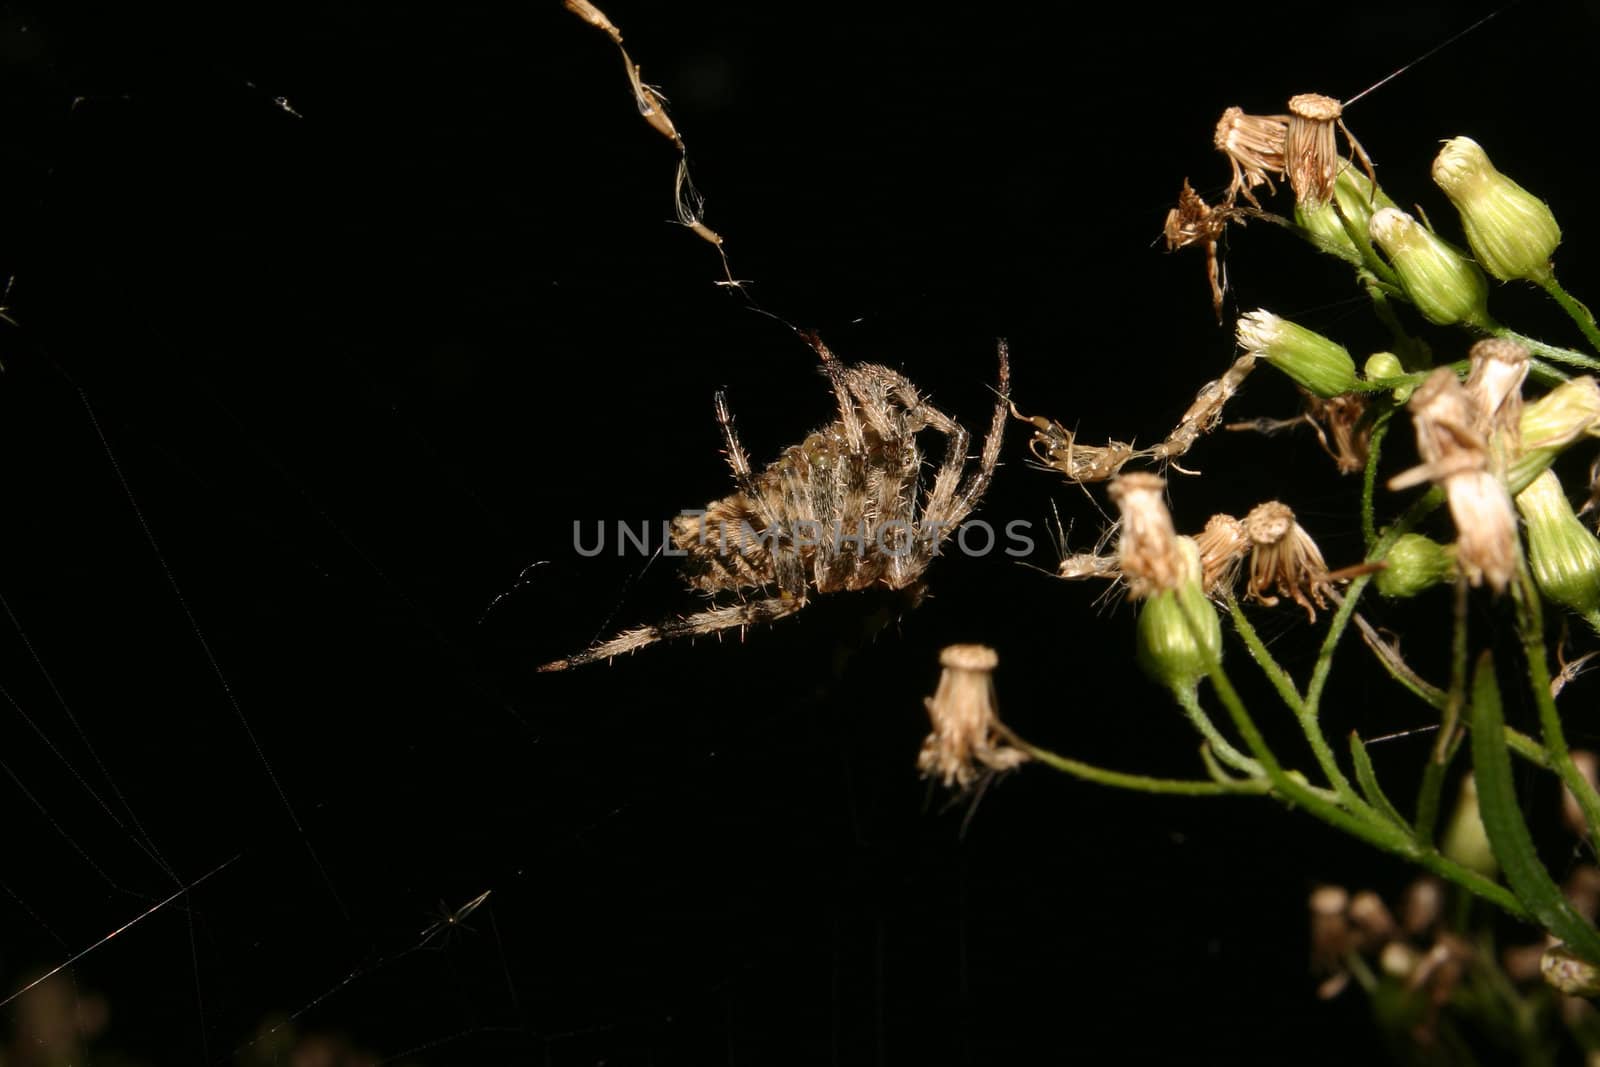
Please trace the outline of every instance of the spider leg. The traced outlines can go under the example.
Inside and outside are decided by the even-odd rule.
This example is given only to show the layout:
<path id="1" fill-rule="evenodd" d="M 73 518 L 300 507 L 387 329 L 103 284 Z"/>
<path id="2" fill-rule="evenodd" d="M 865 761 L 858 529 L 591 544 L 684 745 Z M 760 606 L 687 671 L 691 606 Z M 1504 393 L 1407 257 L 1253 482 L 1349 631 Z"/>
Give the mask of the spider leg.
<path id="1" fill-rule="evenodd" d="M 766 524 L 768 533 L 773 539 L 771 554 L 777 582 L 781 588 L 796 595 L 804 595 L 805 577 L 801 559 L 792 546 L 793 532 L 786 517 L 794 515 L 791 510 L 773 507 L 773 502 L 752 475 L 748 457 L 737 436 L 725 394 L 719 390 L 715 397 L 716 417 L 724 438 L 727 459 L 733 471 L 736 482 Z"/>
<path id="2" fill-rule="evenodd" d="M 550 672 L 568 669 L 640 649 L 661 641 L 679 637 L 720 632 L 727 629 L 774 621 L 796 613 L 805 606 L 805 600 L 791 595 L 782 595 L 777 597 L 714 608 L 682 618 L 624 632 L 581 653 L 540 666 L 539 672 Z"/>
<path id="3" fill-rule="evenodd" d="M 848 371 L 815 332 L 802 331 L 801 336 L 815 351 L 831 384 L 838 404 L 840 421 L 844 428 L 847 443 L 852 453 L 859 453 L 866 449 L 860 417 L 850 396 Z"/>
<path id="4" fill-rule="evenodd" d="M 1348 128 L 1341 118 L 1337 122 L 1338 128 L 1344 135 L 1354 157 L 1360 161 L 1372 184 L 1371 203 L 1375 204 L 1375 199 L 1378 188 L 1378 181 L 1373 163 L 1364 149 Z"/>
<path id="5" fill-rule="evenodd" d="M 1009 403 L 1010 370 L 1008 346 L 1002 338 L 997 345 L 999 368 L 996 404 L 980 458 L 978 468 L 959 489 L 948 506 L 948 513 L 925 514 L 925 519 L 953 527 L 967 517 L 986 491 L 998 462 Z"/>

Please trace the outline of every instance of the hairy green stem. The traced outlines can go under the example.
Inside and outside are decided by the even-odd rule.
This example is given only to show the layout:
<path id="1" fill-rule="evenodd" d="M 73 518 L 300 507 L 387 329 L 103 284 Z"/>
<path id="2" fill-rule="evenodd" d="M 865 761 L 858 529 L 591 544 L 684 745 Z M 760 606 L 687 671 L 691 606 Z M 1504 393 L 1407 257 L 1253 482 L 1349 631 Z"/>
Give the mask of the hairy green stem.
<path id="1" fill-rule="evenodd" d="M 1513 598 L 1516 604 L 1519 634 L 1527 663 L 1529 683 L 1539 714 L 1544 746 L 1549 754 L 1552 766 L 1582 810 L 1592 840 L 1600 840 L 1600 796 L 1578 769 L 1568 749 L 1561 720 L 1552 694 L 1543 631 L 1541 602 L 1526 563 L 1519 551 L 1517 576 L 1512 585 Z"/>
<path id="2" fill-rule="evenodd" d="M 1046 765 L 1084 780 L 1107 786 L 1154 794 L 1198 796 L 1257 795 L 1267 792 L 1271 784 L 1264 778 L 1231 781 L 1172 779 L 1153 777 L 1110 770 L 1060 755 L 1016 738 L 1016 743 L 1033 758 Z"/>
<path id="3" fill-rule="evenodd" d="M 1254 778 L 1261 778 L 1265 773 L 1259 762 L 1241 752 L 1222 735 L 1200 703 L 1197 686 L 1173 687 L 1173 694 L 1193 724 L 1210 745 L 1211 749 L 1222 762 Z"/>
<path id="4" fill-rule="evenodd" d="M 1535 280 L 1573 320 L 1593 348 L 1600 353 L 1600 329 L 1593 314 L 1587 306 L 1569 294 L 1558 282 L 1553 271 L 1548 271 Z"/>

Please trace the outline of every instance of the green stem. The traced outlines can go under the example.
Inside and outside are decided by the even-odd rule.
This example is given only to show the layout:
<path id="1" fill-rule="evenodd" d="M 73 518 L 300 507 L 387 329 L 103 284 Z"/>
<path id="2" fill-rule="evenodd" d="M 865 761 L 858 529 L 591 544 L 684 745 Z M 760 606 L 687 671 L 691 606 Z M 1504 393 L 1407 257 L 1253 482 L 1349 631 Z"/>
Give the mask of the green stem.
<path id="1" fill-rule="evenodd" d="M 1568 749 L 1561 720 L 1552 694 L 1542 627 L 1542 610 L 1537 591 L 1524 559 L 1518 552 L 1518 575 L 1512 584 L 1513 597 L 1516 603 L 1519 631 L 1528 668 L 1529 682 L 1539 713 L 1544 746 L 1550 757 L 1551 765 L 1582 809 L 1592 840 L 1600 840 L 1600 796 L 1578 769 Z"/>
<path id="2" fill-rule="evenodd" d="M 1370 553 L 1377 539 L 1375 520 L 1375 492 L 1377 473 L 1382 447 L 1395 409 L 1391 406 L 1379 414 L 1375 420 L 1369 441 L 1367 462 L 1364 469 L 1361 502 L 1361 521 L 1366 551 Z"/>
<path id="3" fill-rule="evenodd" d="M 1243 611 L 1231 590 L 1227 595 L 1226 603 L 1237 633 L 1241 636 L 1253 658 L 1271 682 L 1287 706 L 1298 715 L 1304 707 L 1304 702 L 1292 679 L 1271 654 Z"/>
<path id="4" fill-rule="evenodd" d="M 1573 320 L 1595 351 L 1600 351 L 1600 328 L 1597 324 L 1594 316 L 1587 306 L 1573 297 L 1558 283 L 1552 270 L 1546 272 L 1535 280 Z"/>
<path id="5" fill-rule="evenodd" d="M 1391 853 L 1403 857 L 1493 903 L 1517 918 L 1527 919 L 1527 912 L 1519 900 L 1505 888 L 1421 845 L 1402 829 L 1376 815 L 1368 819 L 1346 812 L 1293 776 L 1286 773 L 1267 746 L 1222 667 L 1218 664 L 1210 673 L 1209 677 L 1251 750 L 1261 762 L 1275 791 L 1331 825 Z"/>
<path id="6" fill-rule="evenodd" d="M 1254 778 L 1261 778 L 1265 773 L 1258 762 L 1241 752 L 1222 735 L 1199 702 L 1197 686 L 1173 687 L 1173 694 L 1193 724 L 1210 745 L 1212 750 L 1222 762 Z"/>
<path id="7" fill-rule="evenodd" d="M 1590 370 L 1600 370 L 1600 360 L 1576 350 L 1551 345 L 1505 327 L 1493 325 L 1486 331 L 1493 336 L 1515 341 L 1527 348 L 1532 355 L 1557 362 Z"/>
<path id="8" fill-rule="evenodd" d="M 1208 780 L 1167 779 L 1114 771 L 1063 756 L 1016 738 L 1016 743 L 1033 758 L 1044 764 L 1084 780 L 1112 787 L 1154 794 L 1207 796 L 1264 794 L 1271 784 L 1264 778 L 1227 782 Z"/>

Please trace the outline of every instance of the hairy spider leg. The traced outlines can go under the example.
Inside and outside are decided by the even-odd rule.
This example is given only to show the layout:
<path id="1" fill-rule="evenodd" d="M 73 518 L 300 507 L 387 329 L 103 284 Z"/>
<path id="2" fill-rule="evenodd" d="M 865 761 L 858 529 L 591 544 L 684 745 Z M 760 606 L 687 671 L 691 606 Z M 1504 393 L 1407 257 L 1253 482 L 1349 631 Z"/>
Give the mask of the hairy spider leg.
<path id="1" fill-rule="evenodd" d="M 998 463 L 1010 399 L 1009 353 L 1007 344 L 1002 338 L 997 345 L 999 369 L 996 403 L 977 469 L 957 492 L 947 511 L 933 515 L 933 519 L 952 526 L 959 523 L 968 516 L 987 490 Z"/>
<path id="2" fill-rule="evenodd" d="M 542 673 L 569 669 L 637 650 L 658 642 L 678 637 L 715 633 L 728 629 L 775 621 L 796 613 L 806 606 L 803 599 L 786 595 L 711 609 L 668 622 L 630 630 L 578 654 L 540 666 L 537 670 Z"/>
<path id="3" fill-rule="evenodd" d="M 778 586 L 786 592 L 805 601 L 806 579 L 801 558 L 794 546 L 793 531 L 783 522 L 753 477 L 748 456 L 738 438 L 725 393 L 719 390 L 715 396 L 715 414 L 724 439 L 726 456 L 740 490 L 749 498 L 769 530 L 775 534 L 771 542 L 771 554 Z"/>

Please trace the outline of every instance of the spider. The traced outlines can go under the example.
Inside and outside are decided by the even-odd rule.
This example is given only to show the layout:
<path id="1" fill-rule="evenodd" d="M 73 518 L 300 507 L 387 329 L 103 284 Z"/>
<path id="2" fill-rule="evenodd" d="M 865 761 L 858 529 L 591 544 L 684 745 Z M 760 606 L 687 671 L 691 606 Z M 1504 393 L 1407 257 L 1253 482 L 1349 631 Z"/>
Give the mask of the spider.
<path id="1" fill-rule="evenodd" d="M 795 614 L 807 605 L 810 595 L 881 586 L 920 594 L 924 573 L 942 545 L 980 502 L 997 464 L 1009 400 L 1008 347 L 1000 341 L 997 400 L 976 470 L 967 475 L 969 432 L 929 403 L 904 375 L 877 364 L 842 364 L 814 334 L 802 334 L 820 359 L 838 405 L 838 418 L 789 448 L 765 470 L 754 472 L 736 433 L 724 393 L 715 395 L 715 410 L 737 489 L 734 493 L 672 520 L 671 540 L 683 556 L 684 579 L 695 591 L 739 597 L 688 616 L 626 631 L 574 655 L 540 666 L 539 671 L 563 670 L 636 650 L 660 641 L 774 621 Z M 923 458 L 917 435 L 928 428 L 945 437 L 943 454 L 930 489 L 921 487 Z"/>
<path id="2" fill-rule="evenodd" d="M 458 908 L 452 909 L 445 901 L 441 900 L 433 922 L 418 935 L 421 939 L 418 948 L 442 934 L 446 943 L 455 930 L 472 930 L 464 923 L 468 917 L 487 901 L 493 890 L 487 890 Z"/>

